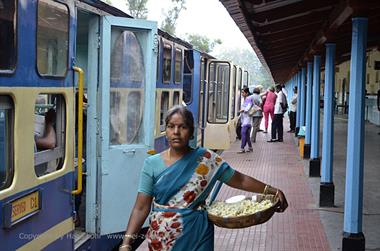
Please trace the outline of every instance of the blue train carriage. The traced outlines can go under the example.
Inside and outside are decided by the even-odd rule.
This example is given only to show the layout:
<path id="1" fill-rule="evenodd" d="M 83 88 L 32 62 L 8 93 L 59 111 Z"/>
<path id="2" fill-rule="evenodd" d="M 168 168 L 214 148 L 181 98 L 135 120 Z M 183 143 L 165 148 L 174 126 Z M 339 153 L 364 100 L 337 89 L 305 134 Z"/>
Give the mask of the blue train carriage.
<path id="1" fill-rule="evenodd" d="M 184 63 L 185 51 L 187 51 L 190 45 L 183 41 L 174 37 L 163 31 L 159 31 L 159 52 L 157 58 L 156 90 L 155 108 L 156 112 L 155 123 L 155 142 L 154 147 L 157 152 L 160 152 L 168 148 L 168 143 L 165 136 L 165 116 L 168 110 L 175 105 L 182 104 L 183 99 L 184 67 L 185 69 Z"/>
<path id="2" fill-rule="evenodd" d="M 186 73 L 185 69 L 184 77 L 189 76 L 184 81 L 184 102 L 194 115 L 194 120 L 196 127 L 194 134 L 194 139 L 190 143 L 193 147 L 200 146 L 204 146 L 206 119 L 207 105 L 205 92 L 206 94 L 207 83 L 206 79 L 207 71 L 207 62 L 215 58 L 206 53 L 194 49 L 191 51 L 189 51 L 189 57 L 187 57 L 188 62 L 186 63 L 189 67 L 188 68 L 190 73 Z"/>
<path id="3" fill-rule="evenodd" d="M 238 66 L 229 61 L 209 60 L 207 64 L 206 78 L 207 83 L 206 94 L 207 92 L 206 103 L 207 101 L 204 140 L 205 147 L 212 149 L 224 150 L 229 148 L 232 142 L 236 141 L 236 128 L 238 117 L 238 113 L 240 106 L 240 90 L 243 83 L 244 70 Z"/>
<path id="4" fill-rule="evenodd" d="M 71 191 L 74 187 L 73 165 L 74 153 L 73 143 L 74 135 L 74 105 L 73 72 L 71 66 L 71 60 L 73 53 L 74 24 L 72 19 L 74 7 L 73 3 L 64 3 L 45 1 L 23 1 L 10 0 L 2 2 L 0 13 L 0 91 L 0 236 L 1 250 L 39 250 L 45 247 L 71 248 L 72 240 L 59 238 L 73 230 L 73 204 Z"/>
<path id="5" fill-rule="evenodd" d="M 185 105 L 193 113 L 195 122 L 197 129 L 194 133 L 194 137 L 190 143 L 192 147 L 203 146 L 204 142 L 204 134 L 206 106 L 203 105 L 206 101 L 204 94 L 206 86 L 205 78 L 207 69 L 207 61 L 214 58 L 207 54 L 194 49 L 192 45 L 178 38 L 174 37 L 163 31 L 159 30 L 160 39 L 159 46 L 159 53 L 157 59 L 157 77 L 156 105 L 155 146 L 155 151 L 160 152 L 168 148 L 168 143 L 165 137 L 165 122 L 164 120 L 166 112 L 173 106 L 179 104 Z"/>
<path id="6" fill-rule="evenodd" d="M 155 70 L 157 47 L 157 23 L 128 18 L 126 14 L 99 1 L 4 0 L 5 9 L 0 10 L 0 33 L 7 35 L 0 38 L 0 228 L 1 250 L 83 250 L 89 248 L 93 250 L 105 250 L 116 246 L 122 237 L 107 234 L 122 233 L 125 229 L 136 196 L 138 177 L 148 150 L 153 148 L 154 127 L 150 120 L 154 114 Z M 82 196 L 73 196 L 73 191 L 80 194 L 82 174 L 74 165 L 74 157 L 81 159 L 81 130 L 75 135 L 75 116 L 74 107 L 76 88 L 75 68 L 85 83 L 84 95 L 79 84 L 79 100 L 87 96 L 87 103 L 83 159 L 85 170 L 83 180 L 87 183 L 84 189 L 85 195 L 80 206 L 85 207 L 82 219 L 83 227 L 74 231 L 75 205 L 74 201 Z M 39 143 L 47 134 L 47 129 L 53 127 L 56 135 L 52 144 L 48 145 Z M 78 121 L 83 121 L 79 115 Z"/>

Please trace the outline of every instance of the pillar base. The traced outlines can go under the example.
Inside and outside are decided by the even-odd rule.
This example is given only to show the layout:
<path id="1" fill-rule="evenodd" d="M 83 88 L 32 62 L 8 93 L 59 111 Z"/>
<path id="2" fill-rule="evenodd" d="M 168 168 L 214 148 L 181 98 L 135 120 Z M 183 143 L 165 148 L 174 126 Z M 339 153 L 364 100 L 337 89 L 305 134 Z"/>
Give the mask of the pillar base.
<path id="1" fill-rule="evenodd" d="M 334 193 L 335 187 L 333 183 L 327 183 L 321 182 L 320 185 L 320 191 L 319 206 L 322 207 L 333 207 L 334 205 Z"/>
<path id="2" fill-rule="evenodd" d="M 304 144 L 304 148 L 303 157 L 305 159 L 309 159 L 310 157 L 311 145 L 309 144 Z"/>
<path id="3" fill-rule="evenodd" d="M 296 126 L 295 133 L 295 137 L 299 136 L 298 135 L 299 129 L 301 128 L 297 127 Z"/>
<path id="4" fill-rule="evenodd" d="M 342 251 L 365 251 L 365 238 L 363 233 L 361 232 L 356 234 L 352 233 L 343 232 L 342 249 Z"/>
<path id="5" fill-rule="evenodd" d="M 314 158 L 309 161 L 309 177 L 320 177 L 320 158 Z"/>

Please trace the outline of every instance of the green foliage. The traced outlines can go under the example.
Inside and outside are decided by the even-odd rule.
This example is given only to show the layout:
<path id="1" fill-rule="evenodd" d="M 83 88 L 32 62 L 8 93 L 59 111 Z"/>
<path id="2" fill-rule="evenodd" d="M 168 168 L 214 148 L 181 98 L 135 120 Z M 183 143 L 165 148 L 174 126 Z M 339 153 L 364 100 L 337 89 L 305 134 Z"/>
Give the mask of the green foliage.
<path id="1" fill-rule="evenodd" d="M 222 43 L 221 39 L 210 40 L 208 37 L 202 35 L 196 34 L 186 34 L 186 39 L 189 43 L 193 45 L 195 49 L 197 49 L 203 52 L 209 53 L 213 50 L 215 46 Z"/>
<path id="2" fill-rule="evenodd" d="M 244 49 L 229 49 L 221 52 L 217 55 L 215 57 L 222 60 L 229 60 L 238 65 L 242 67 L 249 72 L 249 86 L 262 85 L 265 89 L 274 84 L 272 77 L 268 73 L 259 60 L 256 55 L 252 50 Z"/>
<path id="3" fill-rule="evenodd" d="M 176 23 L 179 17 L 180 12 L 185 9 L 186 9 L 185 4 L 186 4 L 186 0 L 172 0 L 173 6 L 165 15 L 165 18 L 161 25 L 161 29 L 167 32 L 172 35 L 175 35 L 176 25 Z"/>
<path id="4" fill-rule="evenodd" d="M 108 4 L 108 5 L 112 5 L 112 4 L 111 0 L 102 0 L 102 2 L 104 2 Z"/>
<path id="5" fill-rule="evenodd" d="M 129 9 L 130 15 L 136 18 L 141 19 L 147 19 L 148 11 L 146 4 L 147 5 L 148 0 L 127 0 L 127 3 L 126 3 Z"/>

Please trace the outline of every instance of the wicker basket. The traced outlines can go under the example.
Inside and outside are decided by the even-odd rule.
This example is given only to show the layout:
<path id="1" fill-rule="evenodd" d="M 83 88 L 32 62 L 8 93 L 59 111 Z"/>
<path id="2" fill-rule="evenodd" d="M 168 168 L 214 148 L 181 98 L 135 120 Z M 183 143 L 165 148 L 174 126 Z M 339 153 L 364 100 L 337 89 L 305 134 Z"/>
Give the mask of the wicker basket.
<path id="1" fill-rule="evenodd" d="M 269 208 L 262 211 L 257 212 L 253 214 L 249 215 L 233 217 L 222 217 L 213 215 L 208 213 L 209 220 L 219 227 L 233 229 L 240 228 L 244 228 L 264 223 L 270 219 L 273 215 L 277 207 L 279 202 L 278 198 L 272 195 L 267 195 L 259 194 L 255 200 L 259 202 L 265 199 L 269 199 L 273 204 L 273 206 Z"/>

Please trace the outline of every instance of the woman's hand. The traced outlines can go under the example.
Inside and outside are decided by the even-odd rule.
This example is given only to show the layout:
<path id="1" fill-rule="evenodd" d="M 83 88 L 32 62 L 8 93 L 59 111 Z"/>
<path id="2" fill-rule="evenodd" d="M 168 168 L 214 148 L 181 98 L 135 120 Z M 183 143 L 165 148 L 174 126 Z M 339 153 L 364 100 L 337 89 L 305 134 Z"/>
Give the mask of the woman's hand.
<path id="1" fill-rule="evenodd" d="M 281 190 L 278 190 L 276 193 L 276 195 L 279 199 L 280 205 L 276 208 L 276 212 L 281 212 L 281 213 L 285 211 L 288 206 L 288 204 L 286 198 L 284 194 Z"/>
<path id="2" fill-rule="evenodd" d="M 122 243 L 123 244 L 119 246 L 119 251 L 131 251 L 132 250 L 132 246 L 130 244 L 126 244 Z"/>

